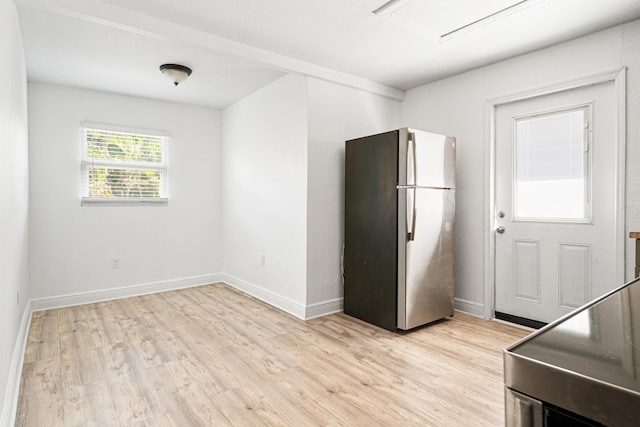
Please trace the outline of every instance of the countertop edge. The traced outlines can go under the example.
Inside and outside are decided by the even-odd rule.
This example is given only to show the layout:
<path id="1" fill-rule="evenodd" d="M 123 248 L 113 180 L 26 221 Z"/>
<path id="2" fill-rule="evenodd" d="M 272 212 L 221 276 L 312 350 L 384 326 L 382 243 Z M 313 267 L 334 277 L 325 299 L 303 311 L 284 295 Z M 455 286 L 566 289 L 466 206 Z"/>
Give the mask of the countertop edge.
<path id="1" fill-rule="evenodd" d="M 576 373 L 566 369 L 558 367 L 504 350 L 504 381 L 506 387 L 547 403 L 570 411 L 606 425 L 614 425 L 622 427 L 628 427 L 637 426 L 640 418 L 640 393 Z"/>

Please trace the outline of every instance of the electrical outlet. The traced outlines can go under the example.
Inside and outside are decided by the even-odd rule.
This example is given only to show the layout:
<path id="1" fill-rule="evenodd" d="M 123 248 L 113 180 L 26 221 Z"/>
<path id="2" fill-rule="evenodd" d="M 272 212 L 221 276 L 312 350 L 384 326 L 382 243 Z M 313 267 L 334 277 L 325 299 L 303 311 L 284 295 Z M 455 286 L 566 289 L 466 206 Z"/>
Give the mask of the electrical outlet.
<path id="1" fill-rule="evenodd" d="M 264 253 L 261 253 L 260 256 L 260 265 L 264 266 L 266 263 L 266 257 Z"/>
<path id="2" fill-rule="evenodd" d="M 119 269 L 120 267 L 120 259 L 118 258 L 112 258 L 111 263 L 111 268 L 114 269 Z"/>

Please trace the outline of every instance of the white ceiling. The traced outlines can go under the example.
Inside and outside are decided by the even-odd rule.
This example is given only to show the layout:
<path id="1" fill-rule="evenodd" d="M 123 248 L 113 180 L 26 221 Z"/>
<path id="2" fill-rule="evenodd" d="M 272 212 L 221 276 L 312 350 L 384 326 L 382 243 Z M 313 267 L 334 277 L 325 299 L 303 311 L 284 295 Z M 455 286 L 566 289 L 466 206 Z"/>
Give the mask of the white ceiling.
<path id="1" fill-rule="evenodd" d="M 219 108 L 223 108 L 288 72 L 309 75 L 368 90 L 401 100 L 403 91 L 441 78 L 640 18 L 640 0 L 459 0 L 398 0 L 382 13 L 372 13 L 385 4 L 385 0 L 107 0 L 16 0 L 30 81 L 48 82 Z M 190 67 L 195 71 L 185 83 L 175 88 L 157 69 L 162 63 L 179 63 Z M 513 5 L 517 6 L 458 34 L 439 39 L 444 34 Z"/>

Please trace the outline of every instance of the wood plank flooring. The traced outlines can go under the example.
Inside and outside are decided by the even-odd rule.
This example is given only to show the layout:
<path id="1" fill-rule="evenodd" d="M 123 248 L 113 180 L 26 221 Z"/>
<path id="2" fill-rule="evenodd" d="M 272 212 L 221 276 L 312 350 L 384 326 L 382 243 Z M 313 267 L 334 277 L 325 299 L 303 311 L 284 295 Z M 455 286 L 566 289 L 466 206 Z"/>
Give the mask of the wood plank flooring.
<path id="1" fill-rule="evenodd" d="M 391 333 L 340 313 L 304 322 L 221 283 L 182 290 L 34 313 L 28 339 L 22 375 L 16 426 L 461 426 L 503 426 L 502 348 L 525 336 L 528 332 L 456 312 L 455 317 L 406 333 Z"/>

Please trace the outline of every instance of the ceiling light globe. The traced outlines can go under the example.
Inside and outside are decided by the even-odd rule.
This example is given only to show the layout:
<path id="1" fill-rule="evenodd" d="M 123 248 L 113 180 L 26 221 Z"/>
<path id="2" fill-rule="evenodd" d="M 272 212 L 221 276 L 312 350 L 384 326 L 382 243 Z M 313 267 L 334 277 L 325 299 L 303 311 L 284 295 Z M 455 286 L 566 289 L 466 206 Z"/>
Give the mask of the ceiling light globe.
<path id="1" fill-rule="evenodd" d="M 175 86 L 183 82 L 191 75 L 192 71 L 191 69 L 185 66 L 177 64 L 164 64 L 159 67 L 162 73 L 173 82 Z"/>

